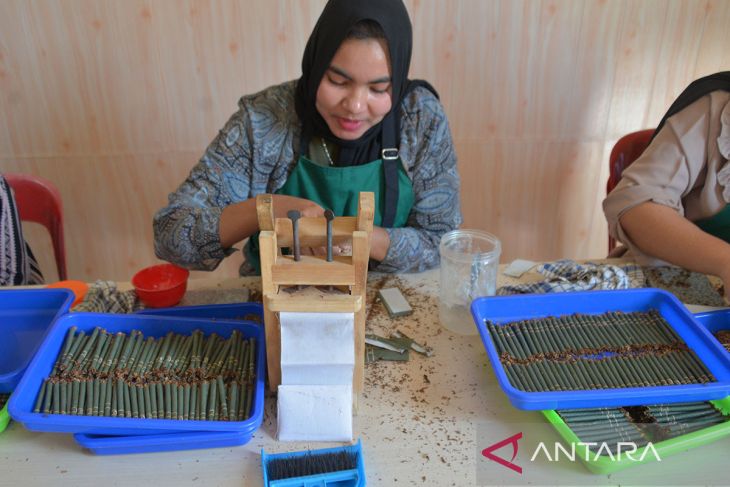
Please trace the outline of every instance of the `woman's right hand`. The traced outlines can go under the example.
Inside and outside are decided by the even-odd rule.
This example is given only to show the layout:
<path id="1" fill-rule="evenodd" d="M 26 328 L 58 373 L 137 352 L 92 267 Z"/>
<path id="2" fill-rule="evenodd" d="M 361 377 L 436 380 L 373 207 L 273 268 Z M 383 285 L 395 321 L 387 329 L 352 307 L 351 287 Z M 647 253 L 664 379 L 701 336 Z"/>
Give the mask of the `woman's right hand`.
<path id="1" fill-rule="evenodd" d="M 275 218 L 288 218 L 288 212 L 292 210 L 296 210 L 300 212 L 301 217 L 324 217 L 324 209 L 318 204 L 307 199 L 293 196 L 274 194 L 272 197 L 272 202 Z M 315 248 L 305 247 L 300 250 L 303 255 L 326 255 L 326 247 L 321 247 Z"/>
<path id="2" fill-rule="evenodd" d="M 647 255 L 689 270 L 705 274 L 715 275 L 721 278 L 724 284 L 726 300 L 730 293 L 730 244 L 719 238 L 705 232 L 674 209 L 654 202 L 646 202 L 629 209 L 620 219 L 620 224 L 634 246 Z"/>
<path id="3" fill-rule="evenodd" d="M 723 291 L 724 297 L 726 304 L 730 304 L 730 269 L 727 269 L 718 273 L 718 276 L 721 280 L 723 284 L 721 291 Z"/>
<path id="4" fill-rule="evenodd" d="M 259 230 L 256 206 L 256 197 L 248 200 L 230 205 L 223 209 L 219 226 L 220 241 L 223 248 L 228 248 L 240 241 L 250 236 Z M 323 217 L 324 209 L 317 204 L 307 199 L 291 196 L 274 194 L 272 200 L 275 218 L 288 218 L 287 213 L 292 210 L 298 210 L 303 217 Z"/>
<path id="5" fill-rule="evenodd" d="M 308 199 L 286 195 L 274 194 L 272 197 L 272 204 L 275 218 L 288 218 L 288 211 L 295 210 L 299 211 L 302 217 L 323 217 L 324 213 L 324 209 L 316 203 Z"/>

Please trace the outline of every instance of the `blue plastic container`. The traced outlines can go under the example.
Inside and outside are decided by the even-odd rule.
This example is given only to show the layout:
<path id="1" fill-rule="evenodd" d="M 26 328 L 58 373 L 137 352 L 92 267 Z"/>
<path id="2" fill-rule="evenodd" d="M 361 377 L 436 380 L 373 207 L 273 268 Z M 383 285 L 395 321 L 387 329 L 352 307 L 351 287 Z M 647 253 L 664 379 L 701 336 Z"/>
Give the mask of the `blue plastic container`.
<path id="1" fill-rule="evenodd" d="M 582 408 L 699 401 L 723 398 L 730 394 L 730 356 L 715 339 L 671 293 L 657 289 L 629 289 L 631 290 L 597 291 L 489 297 L 479 298 L 472 303 L 471 311 L 499 383 L 514 406 L 519 409 L 532 410 Z M 652 310 L 657 309 L 683 341 L 693 350 L 717 379 L 715 383 L 632 388 L 565 391 L 525 392 L 512 386 L 500 361 L 494 344 L 484 323 L 485 318 L 497 324 L 521 320 L 578 313 L 587 314 L 599 314 L 611 311 L 631 312 Z"/>
<path id="2" fill-rule="evenodd" d="M 356 444 L 348 446 L 322 449 L 273 454 L 268 454 L 262 449 L 261 454 L 262 458 L 263 478 L 264 487 L 360 487 L 366 485 L 366 481 L 361 443 L 359 439 Z M 293 477 L 276 480 L 269 480 L 267 469 L 269 461 L 277 459 L 290 459 L 312 455 L 328 454 L 342 452 L 354 453 L 357 458 L 357 468 L 301 477 Z"/>
<path id="3" fill-rule="evenodd" d="M 121 436 L 75 434 L 74 439 L 81 446 L 98 455 L 107 455 L 130 454 L 201 449 L 238 446 L 246 444 L 251 438 L 256 428 L 249 432 L 196 432 L 153 435 Z"/>
<path id="4" fill-rule="evenodd" d="M 91 452 L 100 455 L 132 454 L 239 446 L 247 443 L 255 432 L 259 425 L 254 423 L 250 432 L 198 432 L 132 436 L 75 434 L 74 438 L 77 443 Z M 196 318 L 204 318 L 215 321 L 226 320 L 240 321 L 252 314 L 257 316 L 259 321 L 263 321 L 263 306 L 259 303 L 237 303 L 233 304 L 209 305 L 182 307 L 147 309 L 137 312 L 150 315 L 177 316 Z"/>
<path id="5" fill-rule="evenodd" d="M 217 321 L 187 318 L 135 314 L 123 315 L 88 313 L 72 313 L 59 318 L 48 334 L 18 387 L 10 399 L 9 408 L 11 417 L 24 425 L 28 429 L 36 431 L 77 433 L 97 435 L 142 435 L 190 432 L 218 432 L 250 434 L 260 425 L 263 417 L 265 362 L 265 341 L 263 328 L 257 323 L 234 321 Z M 134 329 L 141 331 L 146 336 L 162 337 L 170 330 L 183 334 L 189 334 L 198 328 L 207 335 L 214 332 L 227 338 L 235 328 L 245 337 L 254 337 L 257 341 L 256 368 L 256 380 L 251 417 L 244 421 L 206 421 L 75 416 L 36 413 L 32 412 L 41 383 L 49 376 L 60 351 L 68 329 L 74 325 L 81 331 L 91 332 L 98 325 L 112 333 L 119 332 L 129 333 Z"/>
<path id="6" fill-rule="evenodd" d="M 722 310 L 704 312 L 695 314 L 696 319 L 712 334 L 713 334 L 719 331 L 730 330 L 730 309 L 724 309 Z"/>
<path id="7" fill-rule="evenodd" d="M 67 312 L 74 298 L 73 292 L 65 289 L 40 289 L 14 290 L 0 290 L 0 393 L 10 393 L 14 391 L 27 367 L 56 318 Z"/>

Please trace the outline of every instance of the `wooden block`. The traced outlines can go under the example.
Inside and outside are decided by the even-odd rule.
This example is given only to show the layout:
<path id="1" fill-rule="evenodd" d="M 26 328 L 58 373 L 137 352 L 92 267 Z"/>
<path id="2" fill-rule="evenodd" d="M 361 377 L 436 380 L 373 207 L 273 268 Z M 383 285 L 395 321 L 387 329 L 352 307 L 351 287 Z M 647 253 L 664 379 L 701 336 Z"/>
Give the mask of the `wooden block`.
<path id="1" fill-rule="evenodd" d="M 259 225 L 259 229 L 262 231 L 270 231 L 274 229 L 273 199 L 271 194 L 260 194 L 256 196 L 256 202 L 257 214 Z"/>
<path id="2" fill-rule="evenodd" d="M 267 359 L 267 368 L 269 383 L 269 387 L 272 391 L 276 390 L 281 381 L 281 371 L 280 356 L 281 350 L 280 327 L 277 314 L 266 307 L 264 309 L 264 316 Z"/>
<path id="3" fill-rule="evenodd" d="M 290 295 L 281 292 L 277 294 L 268 294 L 264 295 L 264 303 L 266 308 L 274 312 L 346 312 L 357 313 L 363 309 L 363 297 L 344 294 L 338 295 L 321 294 L 319 297 Z"/>
<path id="4" fill-rule="evenodd" d="M 311 247 L 326 247 L 326 220 L 322 218 L 301 217 L 298 222 L 300 245 L 302 248 Z M 333 222 L 333 244 L 337 245 L 345 242 L 349 242 L 352 238 L 352 232 L 356 230 L 357 221 L 355 217 L 337 217 Z M 292 227 L 291 220 L 282 218 L 277 218 L 275 222 L 275 230 L 277 234 L 279 247 L 292 247 Z"/>
<path id="5" fill-rule="evenodd" d="M 369 233 L 371 233 L 373 229 L 374 211 L 375 206 L 374 199 L 374 193 L 370 192 L 361 192 L 359 196 L 359 203 L 357 221 L 357 229 Z"/>
<path id="6" fill-rule="evenodd" d="M 331 262 L 327 262 L 325 256 L 301 256 L 301 260 L 297 262 L 290 256 L 280 256 L 271 267 L 271 279 L 274 284 L 295 285 L 351 285 L 356 282 L 355 271 L 351 257 L 339 256 Z"/>

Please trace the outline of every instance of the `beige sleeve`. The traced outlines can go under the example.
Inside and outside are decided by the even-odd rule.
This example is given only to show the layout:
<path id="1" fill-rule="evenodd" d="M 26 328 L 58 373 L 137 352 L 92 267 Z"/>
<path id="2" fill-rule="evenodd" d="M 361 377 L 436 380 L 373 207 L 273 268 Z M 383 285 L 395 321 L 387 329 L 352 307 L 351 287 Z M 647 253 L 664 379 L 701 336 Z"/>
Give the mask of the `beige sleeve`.
<path id="1" fill-rule="evenodd" d="M 683 198 L 691 191 L 704 168 L 706 139 L 706 130 L 710 102 L 708 97 L 703 97 L 674 116 L 670 118 L 642 155 L 623 172 L 621 181 L 603 202 L 603 208 L 609 227 L 609 234 L 628 247 L 640 263 L 655 262 L 636 248 L 621 227 L 620 219 L 625 212 L 642 203 L 649 201 L 671 207 L 684 216 Z"/>

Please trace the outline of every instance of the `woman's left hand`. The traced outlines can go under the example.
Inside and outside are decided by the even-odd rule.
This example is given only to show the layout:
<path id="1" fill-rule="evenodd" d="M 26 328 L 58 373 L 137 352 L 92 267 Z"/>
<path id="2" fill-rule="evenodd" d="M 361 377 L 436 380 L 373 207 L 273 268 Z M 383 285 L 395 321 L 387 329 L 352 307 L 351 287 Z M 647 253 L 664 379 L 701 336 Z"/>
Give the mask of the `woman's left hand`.
<path id="1" fill-rule="evenodd" d="M 344 242 L 337 245 L 333 245 L 332 250 L 333 256 L 347 256 L 352 255 L 352 242 Z M 326 255 L 327 251 L 326 247 L 309 247 L 302 252 L 306 255 L 312 255 L 319 256 Z"/>
<path id="2" fill-rule="evenodd" d="M 385 258 L 390 242 L 388 234 L 382 227 L 373 227 L 373 231 L 371 235 L 370 244 L 370 258 L 380 261 Z M 332 251 L 334 256 L 352 256 L 352 240 L 345 240 L 333 246 Z M 302 253 L 306 255 L 318 255 L 316 256 L 326 255 L 326 247 L 309 247 L 311 248 L 302 249 Z"/>

